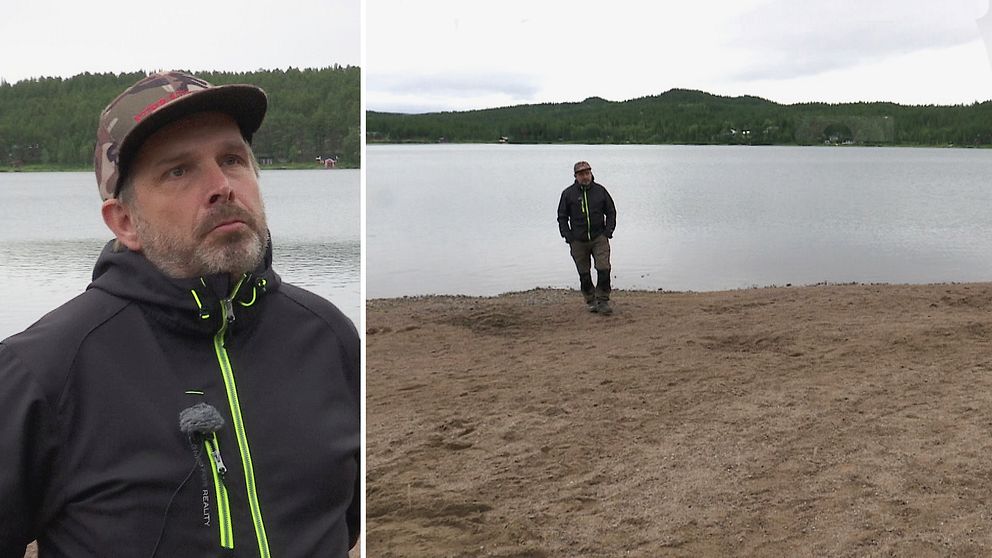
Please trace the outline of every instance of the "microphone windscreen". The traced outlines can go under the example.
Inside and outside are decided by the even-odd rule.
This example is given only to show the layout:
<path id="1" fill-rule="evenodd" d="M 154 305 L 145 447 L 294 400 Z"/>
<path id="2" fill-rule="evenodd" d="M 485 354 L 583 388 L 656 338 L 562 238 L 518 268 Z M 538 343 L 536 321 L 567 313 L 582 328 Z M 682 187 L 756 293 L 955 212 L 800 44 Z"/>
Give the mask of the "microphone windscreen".
<path id="1" fill-rule="evenodd" d="M 179 418 L 181 431 L 189 436 L 195 433 L 200 434 L 206 434 L 216 432 L 222 428 L 224 424 L 224 420 L 217 409 L 211 405 L 202 402 L 180 411 Z"/>

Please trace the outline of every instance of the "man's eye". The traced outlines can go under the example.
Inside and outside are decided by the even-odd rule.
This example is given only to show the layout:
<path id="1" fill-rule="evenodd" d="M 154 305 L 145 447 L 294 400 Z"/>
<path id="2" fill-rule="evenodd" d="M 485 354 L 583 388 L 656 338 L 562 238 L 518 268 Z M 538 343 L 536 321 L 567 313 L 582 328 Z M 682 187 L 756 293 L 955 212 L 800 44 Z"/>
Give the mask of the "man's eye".
<path id="1" fill-rule="evenodd" d="M 171 177 L 183 177 L 186 173 L 186 169 L 183 167 L 175 167 L 168 172 Z"/>
<path id="2" fill-rule="evenodd" d="M 235 155 L 229 155 L 224 159 L 224 163 L 228 165 L 233 165 L 240 164 L 241 158 Z"/>

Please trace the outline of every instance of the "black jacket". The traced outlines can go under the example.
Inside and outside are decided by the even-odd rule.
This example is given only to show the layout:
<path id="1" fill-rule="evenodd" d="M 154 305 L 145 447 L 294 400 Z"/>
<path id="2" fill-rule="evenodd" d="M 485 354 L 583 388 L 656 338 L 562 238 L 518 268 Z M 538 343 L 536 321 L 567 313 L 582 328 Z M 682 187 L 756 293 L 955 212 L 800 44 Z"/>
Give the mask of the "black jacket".
<path id="1" fill-rule="evenodd" d="M 234 284 L 224 275 L 191 280 L 169 280 L 138 253 L 111 251 L 109 243 L 99 258 L 88 290 L 0 345 L 0 558 L 22 557 L 26 544 L 37 537 L 42 556 L 88 557 L 92 556 L 145 557 L 158 557 L 259 556 L 263 539 L 274 557 L 345 556 L 359 529 L 360 373 L 359 337 L 353 325 L 332 303 L 284 282 L 271 268 L 271 247 L 263 268 Z M 213 477 L 218 468 L 203 444 L 180 431 L 179 413 L 200 402 L 215 406 L 226 423 L 216 434 L 226 474 Z M 219 519 L 229 509 L 230 522 Z"/>
<path id="2" fill-rule="evenodd" d="M 608 238 L 612 238 L 616 225 L 616 209 L 612 198 L 605 188 L 594 181 L 590 183 L 588 187 L 583 187 L 576 181 L 562 192 L 558 210 L 558 223 L 561 236 L 568 241 L 575 240 L 593 240 L 604 233 Z"/>

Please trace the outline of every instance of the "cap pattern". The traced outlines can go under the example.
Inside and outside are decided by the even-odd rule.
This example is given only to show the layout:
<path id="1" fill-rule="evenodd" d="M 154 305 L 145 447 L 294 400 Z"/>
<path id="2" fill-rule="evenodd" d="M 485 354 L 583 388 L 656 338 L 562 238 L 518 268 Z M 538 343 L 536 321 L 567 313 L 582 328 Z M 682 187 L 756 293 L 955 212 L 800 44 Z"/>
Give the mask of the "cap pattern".
<path id="1" fill-rule="evenodd" d="M 100 117 L 94 161 L 94 168 L 101 198 L 105 200 L 116 197 L 122 175 L 142 142 L 158 128 L 194 112 L 205 110 L 216 110 L 229 113 L 237 120 L 243 136 L 249 141 L 264 117 L 268 101 L 263 90 L 251 85 L 234 85 L 214 86 L 201 78 L 178 72 L 164 72 L 150 75 L 140 80 L 122 93 L 105 108 Z"/>

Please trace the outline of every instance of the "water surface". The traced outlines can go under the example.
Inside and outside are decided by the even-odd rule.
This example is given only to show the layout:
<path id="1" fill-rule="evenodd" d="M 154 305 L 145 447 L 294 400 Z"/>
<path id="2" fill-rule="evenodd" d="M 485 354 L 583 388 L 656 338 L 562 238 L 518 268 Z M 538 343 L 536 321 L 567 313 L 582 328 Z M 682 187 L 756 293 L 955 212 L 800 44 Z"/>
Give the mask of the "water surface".
<path id="1" fill-rule="evenodd" d="M 609 188 L 618 208 L 618 227 L 612 245 L 614 286 L 627 289 L 718 290 L 770 285 L 852 282 L 918 283 L 992 280 L 992 150 L 836 147 L 650 146 L 389 145 L 367 147 L 367 293 L 370 298 L 439 293 L 489 295 L 544 286 L 576 287 L 575 270 L 556 225 L 556 209 L 562 189 L 572 182 L 572 164 L 580 158 L 591 162 L 596 180 Z"/>
<path id="2" fill-rule="evenodd" d="M 90 281 L 93 266 L 103 246 L 112 236 L 100 217 L 100 200 L 92 173 L 0 173 L 0 279 L 4 290 L 3 308 L 0 312 L 0 339 L 22 330 L 47 312 L 82 292 Z M 357 326 L 361 310 L 360 251 L 360 173 L 356 170 L 262 171 L 261 185 L 273 241 L 274 267 L 285 280 L 312 291 L 335 303 Z"/>

